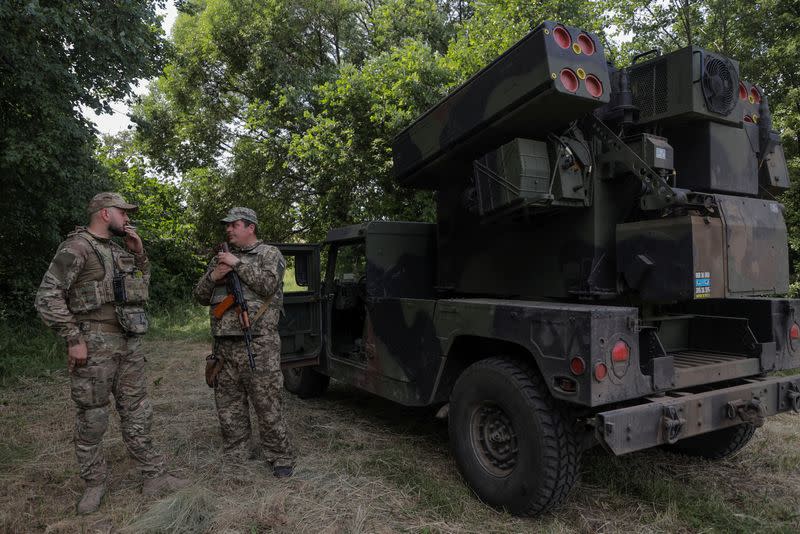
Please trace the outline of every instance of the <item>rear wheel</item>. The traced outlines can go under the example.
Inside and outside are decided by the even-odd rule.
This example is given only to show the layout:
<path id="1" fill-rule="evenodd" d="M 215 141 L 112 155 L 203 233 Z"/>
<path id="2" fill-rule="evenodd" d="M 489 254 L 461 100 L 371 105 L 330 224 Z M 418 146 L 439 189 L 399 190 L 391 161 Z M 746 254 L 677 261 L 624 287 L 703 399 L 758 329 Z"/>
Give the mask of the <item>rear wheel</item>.
<path id="1" fill-rule="evenodd" d="M 284 388 L 288 391 L 295 394 L 301 398 L 310 398 L 319 396 L 325 393 L 329 385 L 330 378 L 314 370 L 312 367 L 307 366 L 305 367 L 296 367 L 283 370 L 284 384 Z"/>
<path id="2" fill-rule="evenodd" d="M 709 459 L 722 459 L 733 455 L 746 446 L 754 436 L 755 428 L 752 424 L 744 423 L 681 440 L 674 444 L 666 446 L 667 450 L 685 455 L 702 457 Z"/>
<path id="3" fill-rule="evenodd" d="M 562 502 L 577 480 L 579 455 L 576 437 L 567 418 L 553 400 L 535 369 L 524 363 L 505 358 L 490 358 L 476 363 L 465 370 L 455 384 L 450 401 L 449 426 L 450 442 L 461 474 L 481 499 L 491 505 L 504 508 L 517 515 L 534 515 L 542 513 Z"/>

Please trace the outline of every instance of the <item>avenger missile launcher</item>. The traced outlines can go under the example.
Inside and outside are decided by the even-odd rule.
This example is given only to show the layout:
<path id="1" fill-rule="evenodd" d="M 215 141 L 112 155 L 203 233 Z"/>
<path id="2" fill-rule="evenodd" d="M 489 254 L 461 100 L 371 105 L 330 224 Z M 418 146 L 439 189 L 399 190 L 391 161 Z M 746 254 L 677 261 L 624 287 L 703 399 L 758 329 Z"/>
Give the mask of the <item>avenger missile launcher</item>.
<path id="1" fill-rule="evenodd" d="M 761 88 L 741 79 L 737 61 L 694 46 L 663 55 L 653 50 L 621 69 L 609 64 L 596 34 L 546 21 L 400 132 L 393 145 L 395 179 L 405 187 L 436 191 L 436 224 L 378 221 L 331 230 L 322 245 L 282 245 L 301 291 L 286 293 L 280 329 L 286 389 L 302 396 L 321 395 L 331 377 L 408 406 L 441 405 L 440 416 L 447 419 L 453 452 L 462 476 L 483 501 L 521 515 L 536 515 L 561 503 L 576 480 L 582 447 L 597 443 L 617 455 L 656 446 L 716 460 L 741 450 L 770 415 L 800 409 L 800 374 L 769 374 L 800 367 L 800 300 L 785 298 L 789 282 L 787 232 L 782 205 L 773 197 L 790 185 L 779 134 L 773 130 L 768 101 Z M 323 247 L 328 265 L 319 264 Z"/>

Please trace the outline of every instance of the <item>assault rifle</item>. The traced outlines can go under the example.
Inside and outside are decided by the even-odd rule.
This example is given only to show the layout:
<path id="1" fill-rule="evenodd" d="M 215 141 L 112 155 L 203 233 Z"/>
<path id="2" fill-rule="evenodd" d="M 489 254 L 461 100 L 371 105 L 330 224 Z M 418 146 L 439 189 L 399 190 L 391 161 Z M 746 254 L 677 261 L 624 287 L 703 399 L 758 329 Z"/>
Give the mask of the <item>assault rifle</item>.
<path id="1" fill-rule="evenodd" d="M 244 336 L 245 344 L 247 349 L 249 364 L 251 369 L 255 369 L 255 361 L 251 346 L 252 338 L 250 329 L 251 325 L 247 301 L 245 300 L 240 279 L 238 275 L 235 271 L 231 271 L 226 276 L 226 282 L 228 289 L 228 294 L 225 299 L 215 306 L 213 310 L 214 317 L 219 320 L 227 310 L 234 306 L 237 313 Z M 221 247 L 224 252 L 230 252 L 226 243 L 222 243 Z"/>

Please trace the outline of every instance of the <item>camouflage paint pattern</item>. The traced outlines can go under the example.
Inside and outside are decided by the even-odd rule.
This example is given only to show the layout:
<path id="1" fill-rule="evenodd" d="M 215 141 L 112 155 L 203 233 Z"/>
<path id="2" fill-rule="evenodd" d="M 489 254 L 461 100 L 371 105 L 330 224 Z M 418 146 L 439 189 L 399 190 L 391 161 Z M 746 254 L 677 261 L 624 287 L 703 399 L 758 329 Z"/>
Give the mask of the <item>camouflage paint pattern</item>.
<path id="1" fill-rule="evenodd" d="M 294 455 L 291 448 L 282 414 L 283 410 L 282 392 L 283 378 L 280 368 L 280 339 L 274 332 L 253 337 L 252 347 L 256 363 L 256 370 L 250 369 L 246 350 L 241 336 L 216 337 L 214 353 L 225 360 L 215 391 L 215 401 L 222 434 L 224 451 L 227 456 L 241 461 L 249 458 L 251 430 L 249 405 L 253 406 L 257 419 L 261 446 L 265 459 L 274 466 L 294 466 Z"/>
<path id="2" fill-rule="evenodd" d="M 720 114 L 710 109 L 698 77 L 707 61 L 720 59 L 738 84 L 738 64 L 694 47 L 629 68 L 631 84 L 618 75 L 607 105 L 587 116 L 598 103 L 564 91 L 545 79 L 553 61 L 553 27 L 544 24 L 410 125 L 394 141 L 395 177 L 401 185 L 436 191 L 437 224 L 374 222 L 331 230 L 326 241 L 328 263 L 323 292 L 303 303 L 306 317 L 315 306 L 323 318 L 319 372 L 409 406 L 446 402 L 457 377 L 469 365 L 488 356 L 509 356 L 534 360 L 552 396 L 596 420 L 599 438 L 620 453 L 668 442 L 667 429 L 682 437 L 710 431 L 743 421 L 720 410 L 735 398 L 754 407 L 759 395 L 771 395 L 767 414 L 799 408 L 798 375 L 757 387 L 759 373 L 800 367 L 799 343 L 789 335 L 798 329 L 799 300 L 771 298 L 788 288 L 787 234 L 780 204 L 760 197 L 758 162 L 774 158 L 771 170 L 779 174 L 781 153 L 766 122 L 741 126 L 743 103 L 729 99 L 730 109 Z M 473 162 L 515 138 L 534 140 L 532 153 L 518 156 L 543 158 L 545 143 L 553 178 L 549 188 L 538 188 L 536 202 L 531 202 L 512 187 L 487 203 Z M 362 248 L 366 270 L 343 273 L 336 263 Z M 558 202 L 553 189 L 563 188 L 566 176 L 580 202 Z M 672 405 L 651 400 L 671 390 L 682 400 Z M 281 336 L 290 339 L 295 332 L 291 317 L 282 323 Z M 642 134 L 659 131 L 658 141 L 645 150 Z M 522 184 L 520 178 L 492 176 L 495 183 Z M 715 414 L 684 405 L 693 401 L 713 407 Z M 628 357 L 614 357 L 614 346 L 624 347 Z M 646 431 L 625 430 L 628 415 L 631 426 L 641 424 Z M 669 410 L 687 409 L 684 422 Z M 599 78 L 611 81 L 604 63 Z M 703 386 L 702 395 L 681 389 Z M 627 408 L 605 412 L 624 400 Z M 697 133 L 702 142 L 682 142 Z M 521 49 L 530 54 L 517 61 Z"/>
<path id="3" fill-rule="evenodd" d="M 97 485 L 105 481 L 108 471 L 102 448 L 102 442 L 108 423 L 110 395 L 114 396 L 124 443 L 145 478 L 157 477 L 164 472 L 163 459 L 151 440 L 152 409 L 147 394 L 144 356 L 141 351 L 141 337 L 123 334 L 116 310 L 130 306 L 115 305 L 111 279 L 114 270 L 127 274 L 136 286 L 131 294 L 137 302 L 146 300 L 149 277 L 149 263 L 145 254 L 133 255 L 111 240 L 92 236 L 80 226 L 60 245 L 37 292 L 35 306 L 45 323 L 68 341 L 83 339 L 87 345 L 88 360 L 85 366 L 75 368 L 70 375 L 71 396 L 76 406 L 74 439 L 81 477 L 90 485 Z"/>
<path id="4" fill-rule="evenodd" d="M 240 460 L 248 459 L 251 433 L 249 406 L 253 406 L 257 418 L 262 448 L 267 461 L 276 466 L 294 465 L 294 456 L 291 450 L 282 416 L 282 394 L 283 376 L 280 370 L 281 342 L 277 330 L 283 299 L 283 279 L 286 263 L 284 257 L 276 247 L 258 241 L 246 248 L 231 248 L 231 252 L 241 260 L 234 269 L 239 275 L 251 316 L 252 346 L 256 368 L 250 369 L 240 323 L 235 310 L 231 307 L 218 321 L 211 312 L 211 327 L 214 338 L 214 352 L 225 361 L 215 389 L 215 399 L 223 440 L 225 455 Z M 216 257 L 210 263 L 207 271 L 195 286 L 194 295 L 200 304 L 214 306 L 226 296 L 227 290 L 223 280 L 216 285 L 208 275 L 217 266 Z M 268 309 L 259 320 L 254 321 L 259 309 L 266 304 Z"/>
<path id="5" fill-rule="evenodd" d="M 423 114 L 397 136 L 393 142 L 394 176 L 402 184 L 431 189 L 444 186 L 443 178 L 451 179 L 470 167 L 477 154 L 484 153 L 517 137 L 524 137 L 532 128 L 540 134 L 566 127 L 569 123 L 609 101 L 610 85 L 602 43 L 597 35 L 572 27 L 548 21 L 538 26 L 525 37 Z M 590 55 L 576 48 L 579 38 L 591 40 L 593 51 Z M 593 78 L 602 89 L 599 96 L 590 95 L 586 84 Z M 560 46 L 555 36 L 567 32 L 571 43 L 567 47 Z M 562 77 L 564 71 L 570 71 L 575 88 L 567 88 Z"/>
<path id="6" fill-rule="evenodd" d="M 258 241 L 251 246 L 241 249 L 231 247 L 231 253 L 241 260 L 233 270 L 239 275 L 252 320 L 262 305 L 267 302 L 268 309 L 259 320 L 251 325 L 252 335 L 264 335 L 274 331 L 277 327 L 282 307 L 283 295 L 283 276 L 286 264 L 282 255 L 277 248 Z M 232 307 L 218 320 L 213 315 L 213 306 L 222 301 L 228 293 L 224 280 L 214 283 L 209 276 L 217 264 L 216 256 L 209 264 L 206 274 L 199 280 L 194 289 L 195 299 L 202 305 L 210 306 L 210 318 L 212 335 L 217 336 L 241 335 L 241 326 L 236 310 Z"/>
<path id="7" fill-rule="evenodd" d="M 76 406 L 75 435 L 75 446 L 81 477 L 90 485 L 98 485 L 106 481 L 108 469 L 103 452 L 102 441 L 108 425 L 110 395 L 114 396 L 115 406 L 119 415 L 123 442 L 145 478 L 157 477 L 164 472 L 164 460 L 153 444 L 151 436 L 152 416 L 152 407 L 147 396 L 145 362 L 139 337 L 95 331 L 89 327 L 84 329 L 83 335 L 88 345 L 89 357 L 86 366 L 75 368 L 71 374 L 71 396 Z"/>
<path id="8" fill-rule="evenodd" d="M 122 248 L 114 240 L 92 237 L 84 227 L 77 227 L 58 248 L 57 252 L 44 276 L 36 295 L 35 306 L 43 321 L 64 339 L 74 339 L 80 336 L 79 326 L 81 322 L 103 323 L 112 327 L 119 327 L 111 282 L 113 274 L 112 260 L 119 272 L 130 273 L 130 278 L 137 280 L 139 302 L 146 300 L 150 273 L 149 262 L 145 254 L 135 255 Z"/>

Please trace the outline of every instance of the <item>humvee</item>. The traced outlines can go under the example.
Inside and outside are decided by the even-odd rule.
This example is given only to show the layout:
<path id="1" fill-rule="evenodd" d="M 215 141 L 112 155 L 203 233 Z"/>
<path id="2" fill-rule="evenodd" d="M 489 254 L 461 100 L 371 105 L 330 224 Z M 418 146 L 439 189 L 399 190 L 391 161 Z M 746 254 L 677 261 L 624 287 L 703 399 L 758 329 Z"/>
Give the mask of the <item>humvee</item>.
<path id="1" fill-rule="evenodd" d="M 286 389 L 305 398 L 323 393 L 332 378 L 407 406 L 439 406 L 447 420 L 451 447 L 461 475 L 483 501 L 519 515 L 537 515 L 560 503 L 576 481 L 581 450 L 598 443 L 616 455 L 658 446 L 708 458 L 724 458 L 743 448 L 769 415 L 800 410 L 800 374 L 773 373 L 800 367 L 800 300 L 786 298 L 790 277 L 784 208 L 773 196 L 789 187 L 788 169 L 763 89 L 740 78 L 737 61 L 697 47 L 636 58 L 629 68 L 609 66 L 597 35 L 564 24 L 545 22 L 408 126 L 393 140 L 394 177 L 402 186 L 434 191 L 437 209 L 436 223 L 375 221 L 331 230 L 323 244 L 280 244 L 301 290 L 286 292 L 280 330 Z"/>

